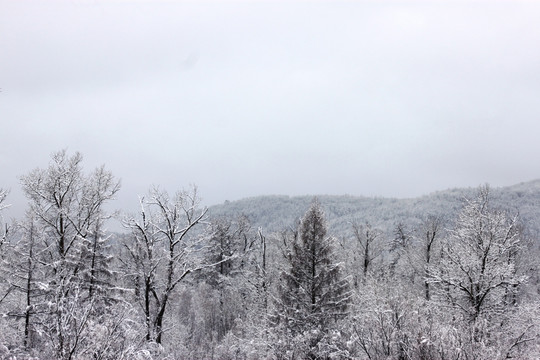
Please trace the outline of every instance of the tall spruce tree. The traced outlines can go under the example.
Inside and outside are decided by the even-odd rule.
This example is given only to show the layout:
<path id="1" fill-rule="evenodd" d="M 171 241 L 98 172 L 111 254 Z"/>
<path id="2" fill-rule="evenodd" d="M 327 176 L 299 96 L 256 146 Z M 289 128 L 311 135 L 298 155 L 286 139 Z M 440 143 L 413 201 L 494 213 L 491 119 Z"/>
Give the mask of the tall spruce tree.
<path id="1" fill-rule="evenodd" d="M 336 331 L 336 322 L 345 315 L 350 295 L 348 280 L 341 277 L 341 266 L 334 258 L 333 254 L 334 238 L 327 236 L 327 227 L 323 211 L 318 201 L 315 199 L 301 221 L 298 232 L 293 236 L 290 251 L 287 255 L 289 268 L 283 272 L 279 289 L 280 298 L 277 305 L 278 313 L 277 317 L 278 327 L 284 334 L 287 339 L 279 351 L 284 356 L 295 358 L 327 358 L 338 345 L 332 343 L 331 334 Z"/>

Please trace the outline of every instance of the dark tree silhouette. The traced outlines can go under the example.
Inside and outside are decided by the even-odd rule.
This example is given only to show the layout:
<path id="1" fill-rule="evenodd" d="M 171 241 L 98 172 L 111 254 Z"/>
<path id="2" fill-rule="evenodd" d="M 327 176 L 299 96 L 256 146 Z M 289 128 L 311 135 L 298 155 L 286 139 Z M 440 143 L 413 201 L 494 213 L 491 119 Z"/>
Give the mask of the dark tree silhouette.
<path id="1" fill-rule="evenodd" d="M 287 256 L 290 268 L 282 273 L 282 280 L 279 291 L 280 300 L 278 306 L 279 311 L 278 318 L 282 330 L 290 335 L 292 350 L 301 358 L 320 358 L 320 348 L 319 344 L 329 333 L 336 321 L 345 315 L 350 295 L 348 281 L 341 276 L 341 265 L 335 261 L 333 254 L 333 237 L 327 237 L 327 227 L 322 208 L 319 203 L 315 200 L 301 221 L 297 235 L 293 237 L 290 252 Z"/>

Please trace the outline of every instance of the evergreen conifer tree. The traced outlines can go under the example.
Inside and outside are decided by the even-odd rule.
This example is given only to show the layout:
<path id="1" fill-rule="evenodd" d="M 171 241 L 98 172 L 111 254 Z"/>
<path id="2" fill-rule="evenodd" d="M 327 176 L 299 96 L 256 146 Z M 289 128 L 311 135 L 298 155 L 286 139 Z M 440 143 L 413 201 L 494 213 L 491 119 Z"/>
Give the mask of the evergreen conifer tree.
<path id="1" fill-rule="evenodd" d="M 333 254 L 333 246 L 334 238 L 327 236 L 327 227 L 323 211 L 319 203 L 315 199 L 300 223 L 299 230 L 293 238 L 289 254 L 287 254 L 289 269 L 283 272 L 279 292 L 280 298 L 277 305 L 278 313 L 277 318 L 278 326 L 287 340 L 280 349 L 283 355 L 295 358 L 327 358 L 337 345 L 331 339 L 333 333 L 337 331 L 336 322 L 344 316 L 350 296 L 349 285 L 348 281 L 341 276 L 341 265 L 335 261 Z"/>

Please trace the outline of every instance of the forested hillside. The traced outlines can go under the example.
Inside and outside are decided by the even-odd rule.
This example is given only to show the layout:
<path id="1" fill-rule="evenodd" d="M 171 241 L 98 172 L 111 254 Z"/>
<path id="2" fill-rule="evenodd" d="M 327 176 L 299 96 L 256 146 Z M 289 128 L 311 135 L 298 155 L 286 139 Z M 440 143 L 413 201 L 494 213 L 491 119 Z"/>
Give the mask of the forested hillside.
<path id="1" fill-rule="evenodd" d="M 436 192 L 416 198 L 402 199 L 378 197 L 364 197 L 344 195 L 340 196 L 316 195 L 324 209 L 327 217 L 331 233 L 337 236 L 347 233 L 350 223 L 356 221 L 367 222 L 383 230 L 391 232 L 397 223 L 402 222 L 413 224 L 419 224 L 428 214 L 442 217 L 451 222 L 463 205 L 465 199 L 470 198 L 475 194 L 477 188 L 458 188 Z M 248 198 L 209 207 L 209 213 L 214 216 L 233 216 L 246 215 L 254 226 L 259 226 L 270 231 L 275 231 L 291 225 L 300 217 L 311 202 L 315 195 L 290 197 L 273 195 Z M 521 221 L 525 224 L 529 232 L 533 234 L 540 234 L 540 179 L 511 186 L 491 189 L 492 205 L 519 214 Z"/>
<path id="2" fill-rule="evenodd" d="M 88 172 L 84 169 L 82 154 L 55 153 L 47 167 L 38 167 L 20 178 L 28 202 L 25 218 L 0 224 L 0 357 L 7 359 L 434 359 L 540 359 L 540 334 L 539 227 L 540 181 L 491 190 L 489 186 L 443 191 L 415 199 L 393 199 L 340 196 L 297 197 L 267 196 L 235 201 L 207 209 L 201 205 L 196 186 L 172 194 L 153 186 L 140 199 L 139 212 L 108 213 L 107 209 L 121 189 L 119 180 L 103 166 Z M 110 233 L 105 225 L 113 216 L 122 223 L 124 233 Z M 9 192 L 0 189 L 0 212 L 9 201 Z"/>

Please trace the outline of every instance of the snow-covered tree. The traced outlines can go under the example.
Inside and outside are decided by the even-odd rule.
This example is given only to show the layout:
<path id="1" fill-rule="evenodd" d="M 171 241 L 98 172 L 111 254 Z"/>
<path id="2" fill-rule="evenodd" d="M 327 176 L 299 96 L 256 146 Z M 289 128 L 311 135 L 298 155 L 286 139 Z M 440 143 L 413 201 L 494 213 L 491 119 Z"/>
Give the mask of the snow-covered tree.
<path id="1" fill-rule="evenodd" d="M 476 198 L 468 202 L 458 217 L 455 228 L 451 231 L 444 245 L 440 264 L 430 268 L 430 277 L 429 282 L 437 285 L 437 295 L 439 299 L 444 300 L 462 312 L 470 321 L 474 322 L 483 314 L 500 312 L 510 305 L 516 290 L 527 278 L 516 273 L 515 262 L 521 247 L 521 238 L 517 217 L 512 217 L 503 211 L 492 209 L 489 203 L 489 191 L 488 187 L 483 187 Z"/>
<path id="2" fill-rule="evenodd" d="M 435 261 L 436 247 L 438 246 L 438 242 L 442 232 L 442 221 L 441 217 L 431 215 L 424 219 L 419 230 L 419 240 L 423 254 L 421 264 L 422 262 L 422 268 L 421 272 L 424 284 L 424 292 L 426 300 L 430 300 L 431 296 L 430 291 L 430 282 L 428 281 L 429 275 L 429 269 L 432 268 Z"/>
<path id="3" fill-rule="evenodd" d="M 34 336 L 36 328 L 40 327 L 35 324 L 40 320 L 33 317 L 37 313 L 46 310 L 41 299 L 48 293 L 42 289 L 43 278 L 46 272 L 44 268 L 39 265 L 40 252 L 44 250 L 44 248 L 39 241 L 39 228 L 32 216 L 28 216 L 26 220 L 18 226 L 19 240 L 11 244 L 10 251 L 12 257 L 8 260 L 3 262 L 3 269 L 9 273 L 9 278 L 10 288 L 17 293 L 16 300 L 20 305 L 10 307 L 10 314 L 14 317 L 24 318 L 24 329 L 23 344 L 25 349 L 29 350 L 34 347 Z"/>
<path id="4" fill-rule="evenodd" d="M 7 197 L 8 193 L 8 191 L 1 188 L 0 189 L 0 247 L 6 241 L 6 237 L 8 232 L 8 227 L 7 223 L 5 223 L 2 215 L 2 211 L 10 205 L 5 205 L 5 201 Z"/>
<path id="5" fill-rule="evenodd" d="M 338 331 L 336 327 L 336 322 L 344 317 L 350 299 L 349 282 L 342 277 L 340 265 L 333 256 L 335 238 L 327 236 L 327 227 L 323 211 L 318 201 L 314 201 L 302 219 L 297 235 L 292 240 L 290 251 L 287 257 L 289 268 L 282 272 L 282 279 L 279 289 L 279 300 L 277 304 L 277 320 L 282 342 L 279 352 L 281 356 L 297 358 L 317 358 L 323 354 L 328 354 L 334 351 L 338 351 L 337 344 L 333 341 L 334 331 Z"/>
<path id="6" fill-rule="evenodd" d="M 206 263 L 215 265 L 208 268 L 201 274 L 210 285 L 218 286 L 229 277 L 233 277 L 238 274 L 246 264 L 246 259 L 241 256 L 247 252 L 253 245 L 254 240 L 249 238 L 250 225 L 248 220 L 244 215 L 237 219 L 233 220 L 224 217 L 213 219 L 209 225 L 205 255 L 206 259 Z"/>
<path id="7" fill-rule="evenodd" d="M 351 267 L 349 270 L 352 274 L 354 286 L 357 287 L 365 280 L 368 273 L 372 271 L 375 260 L 380 257 L 385 249 L 385 245 L 383 242 L 383 236 L 382 231 L 373 227 L 370 223 L 361 224 L 359 221 L 354 221 L 351 225 L 353 236 L 352 241 L 353 245 L 349 255 L 353 257 L 349 265 Z"/>
<path id="8" fill-rule="evenodd" d="M 233 327 L 235 319 L 242 318 L 246 305 L 242 299 L 247 299 L 247 283 L 243 277 L 248 271 L 248 253 L 251 249 L 255 240 L 251 238 L 249 222 L 246 217 L 241 216 L 236 220 L 222 218 L 214 219 L 210 225 L 206 248 L 207 249 L 205 263 L 210 264 L 216 264 L 205 269 L 200 273 L 204 280 L 216 290 L 219 304 L 218 309 L 217 327 L 208 330 L 216 333 L 219 340 Z"/>
<path id="9" fill-rule="evenodd" d="M 154 188 L 150 192 L 148 197 L 141 199 L 141 212 L 140 217 L 130 217 L 125 220 L 125 225 L 131 232 L 129 239 L 124 245 L 129 254 L 129 259 L 126 259 L 127 273 L 132 282 L 136 297 L 143 311 L 146 327 L 146 340 L 161 344 L 164 330 L 163 324 L 173 292 L 181 281 L 190 273 L 202 267 L 200 257 L 196 254 L 201 252 L 202 246 L 201 241 L 191 236 L 196 226 L 204 222 L 207 210 L 199 208 L 199 198 L 195 187 L 190 191 L 177 192 L 172 198 L 164 191 Z"/>
<path id="10" fill-rule="evenodd" d="M 443 245 L 440 262 L 429 267 L 429 275 L 428 282 L 433 285 L 433 296 L 441 305 L 452 309 L 450 319 L 458 326 L 462 326 L 463 330 L 460 337 L 463 347 L 469 351 L 471 358 L 483 358 L 492 351 L 496 353 L 504 352 L 498 335 L 505 333 L 509 336 L 508 328 L 520 323 L 519 319 L 510 316 L 519 308 L 515 296 L 520 287 L 526 280 L 526 276 L 516 272 L 516 260 L 521 251 L 522 241 L 519 223 L 516 216 L 510 216 L 504 211 L 490 207 L 489 187 L 481 187 L 476 198 L 467 202 L 457 219 L 455 226 L 450 232 Z"/>
<path id="11" fill-rule="evenodd" d="M 427 326 L 428 312 L 424 304 L 420 304 L 416 295 L 407 288 L 409 284 L 400 282 L 401 279 L 395 279 L 368 277 L 361 288 L 356 293 L 355 299 L 352 305 L 352 315 L 349 320 L 350 330 L 349 352 L 353 358 L 368 359 L 404 359 L 423 359 L 414 355 L 421 348 Z M 423 357 L 428 360 L 432 357 Z"/>
<path id="12" fill-rule="evenodd" d="M 393 277 L 397 276 L 398 277 L 411 279 L 414 277 L 410 261 L 409 253 L 414 235 L 407 225 L 402 222 L 398 222 L 395 226 L 393 233 L 393 237 L 389 245 L 389 274 Z"/>
<path id="13" fill-rule="evenodd" d="M 77 153 L 70 157 L 65 150 L 53 154 L 51 163 L 47 169 L 37 168 L 21 178 L 22 187 L 29 201 L 29 212 L 33 225 L 39 232 L 31 232 L 30 240 L 41 248 L 37 260 L 42 268 L 44 275 L 38 287 L 44 294 L 40 303 L 34 305 L 42 308 L 38 331 L 46 336 L 57 358 L 72 359 L 83 345 L 88 323 L 94 313 L 94 307 L 98 299 L 89 296 L 88 278 L 96 278 L 99 269 L 88 259 L 96 254 L 88 251 L 88 243 L 97 236 L 96 231 L 107 216 L 104 210 L 104 205 L 111 200 L 119 189 L 119 182 L 114 179 L 113 175 L 102 167 L 97 169 L 91 175 L 85 175 L 82 166 L 82 155 Z M 29 260 L 33 256 L 28 252 Z"/>

